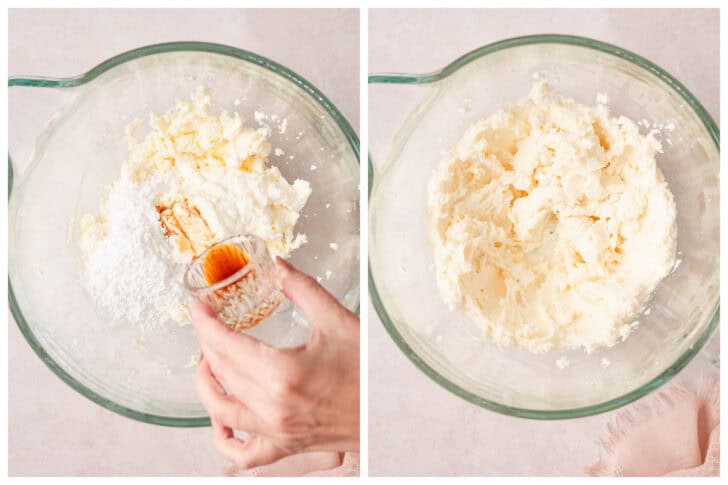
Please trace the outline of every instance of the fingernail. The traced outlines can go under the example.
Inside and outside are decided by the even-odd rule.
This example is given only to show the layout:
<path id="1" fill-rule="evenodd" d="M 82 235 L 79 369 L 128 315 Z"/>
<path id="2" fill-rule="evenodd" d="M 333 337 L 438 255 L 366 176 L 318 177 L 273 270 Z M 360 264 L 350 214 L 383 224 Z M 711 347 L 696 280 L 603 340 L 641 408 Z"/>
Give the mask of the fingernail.
<path id="1" fill-rule="evenodd" d="M 293 269 L 293 267 L 287 262 L 282 258 L 279 256 L 277 257 L 276 258 L 276 264 L 281 274 L 281 276 L 285 276 L 289 274 Z"/>
<path id="2" fill-rule="evenodd" d="M 199 301 L 193 301 L 189 306 L 189 311 L 193 324 L 195 323 L 198 318 L 198 317 L 204 310 L 201 305 Z"/>
<path id="3" fill-rule="evenodd" d="M 192 303 L 189 308 L 189 312 L 190 316 L 193 326 L 197 328 L 201 324 L 208 318 L 216 319 L 217 318 L 213 310 L 205 303 L 198 300 Z"/>

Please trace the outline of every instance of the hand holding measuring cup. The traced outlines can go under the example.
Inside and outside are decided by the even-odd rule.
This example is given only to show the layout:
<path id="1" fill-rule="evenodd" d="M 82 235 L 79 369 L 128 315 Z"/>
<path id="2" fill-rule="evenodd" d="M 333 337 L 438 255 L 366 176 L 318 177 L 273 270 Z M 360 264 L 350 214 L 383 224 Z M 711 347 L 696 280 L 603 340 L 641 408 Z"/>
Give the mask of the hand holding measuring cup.
<path id="1" fill-rule="evenodd" d="M 251 235 L 242 235 L 225 239 L 211 246 L 192 261 L 185 274 L 184 279 L 185 286 L 198 300 L 207 304 L 219 319 L 234 330 L 241 331 L 255 326 L 273 313 L 279 306 L 283 297 L 277 277 L 274 264 L 262 239 Z"/>
<path id="2" fill-rule="evenodd" d="M 196 302 L 192 307 L 193 322 L 203 354 L 196 376 L 198 391 L 203 404 L 210 414 L 216 448 L 226 458 L 241 468 L 251 468 L 272 463 L 286 456 L 307 451 L 359 451 L 359 320 L 314 280 L 278 258 L 277 264 L 282 292 L 302 311 L 312 325 L 311 336 L 307 342 L 295 348 L 274 348 L 250 336 L 235 331 L 217 318 L 209 306 Z M 247 432 L 250 436 L 244 441 L 234 435 L 234 430 Z"/>

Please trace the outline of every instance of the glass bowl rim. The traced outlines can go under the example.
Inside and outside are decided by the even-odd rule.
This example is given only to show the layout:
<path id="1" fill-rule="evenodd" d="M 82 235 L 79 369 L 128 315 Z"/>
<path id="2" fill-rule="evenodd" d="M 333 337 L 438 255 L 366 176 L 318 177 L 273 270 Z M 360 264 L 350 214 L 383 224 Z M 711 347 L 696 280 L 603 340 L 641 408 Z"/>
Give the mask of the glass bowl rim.
<path id="1" fill-rule="evenodd" d="M 702 348 L 719 324 L 720 316 L 720 297 L 716 302 L 711 320 L 702 334 L 676 361 L 646 383 L 618 397 L 599 403 L 581 407 L 555 410 L 541 410 L 510 406 L 484 398 L 454 383 L 439 373 L 420 357 L 405 340 L 388 314 L 380 297 L 369 260 L 368 265 L 368 286 L 372 303 L 383 325 L 402 353 L 422 372 L 442 387 L 465 400 L 479 406 L 508 416 L 544 420 L 568 419 L 591 416 L 619 408 L 644 396 L 663 385 L 682 370 Z M 556 34 L 537 34 L 510 38 L 484 45 L 461 56 L 441 69 L 429 73 L 413 74 L 375 73 L 368 76 L 368 84 L 405 84 L 419 85 L 433 83 L 446 78 L 468 64 L 484 56 L 506 49 L 536 44 L 563 44 L 591 49 L 623 59 L 651 73 L 664 82 L 684 99 L 700 119 L 719 152 L 720 148 L 720 134 L 716 123 L 698 100 L 683 84 L 661 67 L 641 56 L 615 45 L 585 37 Z M 369 155 L 368 164 L 368 194 L 370 207 L 372 201 L 371 197 L 374 184 L 374 168 Z"/>
<path id="2" fill-rule="evenodd" d="M 67 88 L 79 87 L 92 81 L 107 71 L 122 64 L 147 56 L 173 52 L 199 52 L 223 55 L 255 64 L 287 80 L 301 89 L 328 113 L 345 137 L 359 164 L 359 139 L 349 122 L 334 104 L 315 86 L 305 78 L 294 71 L 264 56 L 245 50 L 222 44 L 191 41 L 180 41 L 148 45 L 130 50 L 109 58 L 82 74 L 76 76 L 63 78 L 28 76 L 12 76 L 8 78 L 8 87 Z M 99 405 L 120 415 L 146 423 L 174 427 L 210 427 L 210 417 L 175 417 L 143 412 L 117 403 L 113 400 L 103 396 L 79 381 L 59 365 L 46 351 L 36 337 L 25 319 L 15 296 L 10 275 L 8 275 L 8 297 L 9 309 L 27 343 L 46 366 L 58 377 L 77 392 Z M 11 158 L 8 154 L 8 201 L 12 193 L 14 174 Z"/>

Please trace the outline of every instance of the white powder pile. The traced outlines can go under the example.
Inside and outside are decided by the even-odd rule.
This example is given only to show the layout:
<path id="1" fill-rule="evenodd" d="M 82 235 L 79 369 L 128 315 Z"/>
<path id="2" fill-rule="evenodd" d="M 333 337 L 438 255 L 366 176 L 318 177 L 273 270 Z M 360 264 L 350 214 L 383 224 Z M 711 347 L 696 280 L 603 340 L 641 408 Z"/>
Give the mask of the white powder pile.
<path id="1" fill-rule="evenodd" d="M 180 322 L 187 322 L 186 311 L 182 304 L 190 300 L 181 283 L 185 267 L 175 263 L 164 235 L 159 226 L 159 216 L 153 202 L 156 195 L 165 184 L 160 176 L 141 184 L 134 183 L 122 176 L 110 193 L 106 208 L 107 212 L 106 236 L 97 242 L 86 262 L 85 270 L 87 287 L 99 306 L 108 312 L 113 321 L 131 322 L 142 330 L 150 330 L 161 327 L 171 319 Z"/>

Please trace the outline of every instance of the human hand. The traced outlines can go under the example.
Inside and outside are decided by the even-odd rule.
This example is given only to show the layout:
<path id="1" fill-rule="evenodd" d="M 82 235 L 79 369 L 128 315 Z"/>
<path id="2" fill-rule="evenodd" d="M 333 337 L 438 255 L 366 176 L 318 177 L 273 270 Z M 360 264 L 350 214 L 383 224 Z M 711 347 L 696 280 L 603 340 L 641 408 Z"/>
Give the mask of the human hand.
<path id="1" fill-rule="evenodd" d="M 314 280 L 279 258 L 277 262 L 283 292 L 303 313 L 311 323 L 311 336 L 306 343 L 294 348 L 280 349 L 269 346 L 248 335 L 235 332 L 218 320 L 206 305 L 196 302 L 191 309 L 193 322 L 203 354 L 196 376 L 198 393 L 211 418 L 215 446 L 222 455 L 241 468 L 251 468 L 271 463 L 289 455 L 309 451 L 359 451 L 359 319 L 344 307 Z M 245 442 L 234 436 L 233 429 L 248 432 L 250 436 Z"/>

